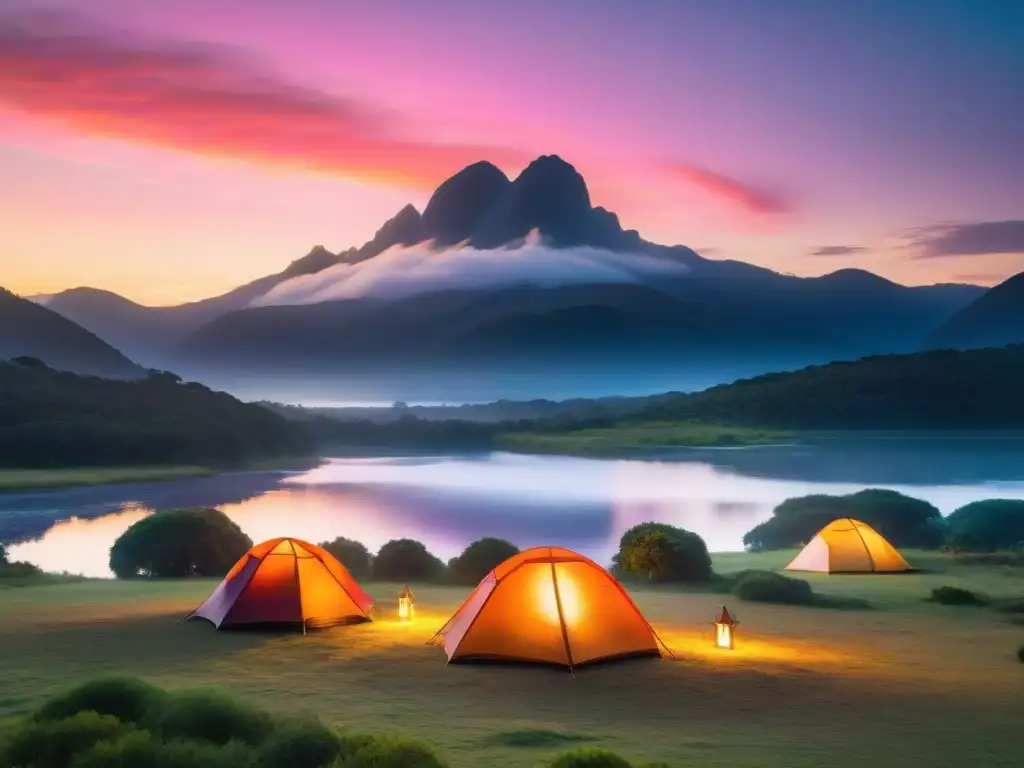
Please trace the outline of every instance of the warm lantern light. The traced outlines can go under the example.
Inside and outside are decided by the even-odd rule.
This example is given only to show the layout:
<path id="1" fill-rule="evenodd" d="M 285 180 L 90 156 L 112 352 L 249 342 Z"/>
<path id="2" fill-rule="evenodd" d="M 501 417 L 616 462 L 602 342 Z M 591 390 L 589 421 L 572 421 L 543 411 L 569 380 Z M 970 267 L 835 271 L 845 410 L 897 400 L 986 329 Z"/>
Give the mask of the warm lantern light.
<path id="1" fill-rule="evenodd" d="M 730 614 L 724 605 L 713 623 L 715 627 L 715 644 L 717 648 L 732 650 L 734 647 L 734 641 L 735 627 L 739 625 Z"/>
<path id="2" fill-rule="evenodd" d="M 413 594 L 409 587 L 405 586 L 399 596 L 398 601 L 398 615 L 400 621 L 409 621 L 414 618 L 415 604 L 415 599 Z"/>

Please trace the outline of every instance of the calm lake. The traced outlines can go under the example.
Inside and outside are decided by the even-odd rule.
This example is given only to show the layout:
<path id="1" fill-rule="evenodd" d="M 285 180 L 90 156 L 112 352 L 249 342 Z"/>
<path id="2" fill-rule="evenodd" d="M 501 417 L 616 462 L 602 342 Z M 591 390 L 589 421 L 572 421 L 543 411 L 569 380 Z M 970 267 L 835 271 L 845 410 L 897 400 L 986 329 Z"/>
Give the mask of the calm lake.
<path id="1" fill-rule="evenodd" d="M 287 535 L 318 543 L 342 535 L 363 542 L 372 552 L 391 538 L 415 537 L 445 561 L 484 535 L 505 538 L 522 547 L 547 544 L 566 546 L 607 564 L 624 529 L 647 520 L 666 522 L 698 532 L 713 551 L 742 550 L 742 534 L 769 516 L 773 508 L 786 498 L 814 493 L 844 494 L 870 487 L 890 488 L 927 500 L 945 514 L 970 501 L 995 497 L 1024 499 L 1024 440 L 934 436 L 918 439 L 877 438 L 849 443 L 828 440 L 795 446 L 672 452 L 636 460 L 600 460 L 496 453 L 477 455 L 334 459 L 306 473 L 253 472 L 159 483 L 116 485 L 42 492 L 0 494 L 0 542 L 8 543 L 12 559 L 30 561 L 46 569 L 109 577 L 107 558 L 110 545 L 131 524 L 156 510 L 187 506 L 215 506 L 224 511 L 255 541 Z"/>

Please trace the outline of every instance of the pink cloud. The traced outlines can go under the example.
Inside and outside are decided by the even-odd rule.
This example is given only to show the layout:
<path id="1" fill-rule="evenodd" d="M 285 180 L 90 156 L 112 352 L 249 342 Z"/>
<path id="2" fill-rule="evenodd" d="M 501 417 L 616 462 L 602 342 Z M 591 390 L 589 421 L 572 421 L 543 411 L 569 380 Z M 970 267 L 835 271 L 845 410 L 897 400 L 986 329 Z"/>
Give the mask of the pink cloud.
<path id="1" fill-rule="evenodd" d="M 360 101 L 298 86 L 263 68 L 255 58 L 225 46 L 141 39 L 130 34 L 87 23 L 79 16 L 39 12 L 0 15 L 0 105 L 92 137 L 110 138 L 201 155 L 428 189 L 466 165 L 485 158 L 503 167 L 522 167 L 531 157 L 510 147 L 434 143 L 399 132 L 401 120 Z"/>
<path id="2" fill-rule="evenodd" d="M 693 186 L 713 197 L 754 214 L 770 215 L 788 213 L 790 207 L 778 194 L 747 184 L 702 167 L 676 162 L 662 164 L 662 170 L 670 176 Z"/>

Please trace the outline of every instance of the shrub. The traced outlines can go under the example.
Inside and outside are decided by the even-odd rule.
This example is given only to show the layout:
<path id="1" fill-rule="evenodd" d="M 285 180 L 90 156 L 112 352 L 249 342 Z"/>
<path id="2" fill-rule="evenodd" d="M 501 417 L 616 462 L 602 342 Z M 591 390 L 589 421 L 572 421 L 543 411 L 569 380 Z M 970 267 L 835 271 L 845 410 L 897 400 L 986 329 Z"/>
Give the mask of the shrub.
<path id="1" fill-rule="evenodd" d="M 206 690 L 180 691 L 167 696 L 157 716 L 148 721 L 155 733 L 168 740 L 177 738 L 204 741 L 219 745 L 223 745 L 233 741 L 256 745 L 263 742 L 273 726 L 272 718 L 263 711 L 216 691 Z"/>
<path id="2" fill-rule="evenodd" d="M 613 570 L 645 575 L 651 580 L 670 582 L 709 582 L 712 577 L 711 560 L 705 541 L 695 533 L 666 524 L 648 522 L 640 524 L 626 531 L 620 539 L 619 551 L 614 558 Z"/>
<path id="3" fill-rule="evenodd" d="M 1023 645 L 1018 649 L 1017 653 L 1017 657 L 1020 662 L 1024 663 L 1024 645 Z"/>
<path id="4" fill-rule="evenodd" d="M 931 549 L 940 547 L 945 542 L 945 529 L 941 513 L 930 503 L 889 490 L 867 489 L 856 493 L 842 496 L 819 494 L 787 499 L 774 509 L 772 517 L 744 534 L 743 542 L 747 549 L 754 551 L 797 547 L 809 541 L 824 527 L 837 518 L 849 517 L 870 525 L 897 547 Z"/>
<path id="5" fill-rule="evenodd" d="M 342 537 L 337 537 L 333 541 L 324 542 L 319 545 L 342 563 L 354 578 L 364 578 L 370 574 L 372 558 L 370 553 L 362 543 Z"/>
<path id="6" fill-rule="evenodd" d="M 814 603 L 815 597 L 809 582 L 768 571 L 748 571 L 738 578 L 732 588 L 732 593 L 741 600 L 756 602 L 796 605 L 809 605 Z"/>
<path id="7" fill-rule="evenodd" d="M 421 542 L 409 539 L 390 540 L 383 545 L 373 561 L 372 572 L 375 579 L 391 581 L 430 581 L 438 578 L 444 572 L 444 563 L 429 552 Z"/>
<path id="8" fill-rule="evenodd" d="M 68 768 L 199 768 L 238 768 L 258 765 L 251 749 L 245 745 L 237 743 L 220 746 L 202 742 L 177 740 L 164 741 L 149 731 L 135 731 L 124 735 L 113 741 L 100 742 L 74 760 Z"/>
<path id="9" fill-rule="evenodd" d="M 979 595 L 971 591 L 956 587 L 950 586 L 941 586 L 932 590 L 930 598 L 930 601 L 945 605 L 983 605 L 986 601 Z"/>
<path id="10" fill-rule="evenodd" d="M 334 768 L 447 768 L 447 763 L 438 756 L 433 749 L 426 745 L 397 737 L 386 736 L 360 737 L 353 740 L 343 741 L 341 757 L 334 763 Z"/>
<path id="11" fill-rule="evenodd" d="M 5 565 L 9 563 L 8 554 L 6 547 L 2 544 L 0 544 L 0 566 Z"/>
<path id="12" fill-rule="evenodd" d="M 102 715 L 108 715 L 126 723 L 140 723 L 163 705 L 167 694 L 162 689 L 135 678 L 111 677 L 87 682 L 59 694 L 45 703 L 34 713 L 33 718 L 36 722 L 54 721 L 72 717 L 81 712 L 92 711 Z"/>
<path id="13" fill-rule="evenodd" d="M 992 499 L 970 503 L 957 509 L 947 517 L 946 521 L 951 541 L 958 539 L 969 541 L 973 550 L 990 552 L 1014 547 L 1024 536 L 1024 500 Z"/>
<path id="14" fill-rule="evenodd" d="M 506 540 L 488 537 L 473 542 L 457 557 L 452 559 L 448 565 L 448 572 L 450 580 L 455 584 L 476 585 L 497 566 L 509 558 L 519 553 L 519 548 Z"/>
<path id="15" fill-rule="evenodd" d="M 52 721 L 30 722 L 15 730 L 3 751 L 1 764 L 7 766 L 44 766 L 48 768 L 62 768 L 70 764 L 75 755 L 85 751 L 98 742 L 111 740 L 132 730 L 132 726 L 123 723 L 115 717 L 88 711 L 82 711 L 69 718 Z"/>
<path id="16" fill-rule="evenodd" d="M 342 742 L 337 734 L 316 720 L 288 723 L 277 728 L 260 750 L 260 762 L 267 766 L 289 766 L 289 768 L 320 768 L 331 765 L 341 752 Z"/>
<path id="17" fill-rule="evenodd" d="M 548 768 L 632 768 L 631 763 L 617 753 L 601 748 L 584 748 L 563 753 L 553 758 L 548 764 Z"/>
<path id="18" fill-rule="evenodd" d="M 19 561 L 14 562 L 0 563 L 0 578 L 15 579 L 39 576 L 43 573 L 42 569 L 32 563 Z"/>
<path id="19" fill-rule="evenodd" d="M 253 546 L 252 540 L 232 521 L 220 511 L 207 508 L 191 508 L 156 513 L 133 524 L 115 541 L 110 553 L 110 568 L 118 578 L 148 577 L 153 578 L 172 578 L 192 576 L 221 577 Z"/>

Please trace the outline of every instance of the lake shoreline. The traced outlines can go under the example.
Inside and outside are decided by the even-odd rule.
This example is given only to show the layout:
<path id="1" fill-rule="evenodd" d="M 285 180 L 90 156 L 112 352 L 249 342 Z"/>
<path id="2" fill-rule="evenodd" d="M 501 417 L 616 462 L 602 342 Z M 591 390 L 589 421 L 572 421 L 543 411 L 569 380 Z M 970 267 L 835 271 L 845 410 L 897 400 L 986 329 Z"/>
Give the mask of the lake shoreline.
<path id="1" fill-rule="evenodd" d="M 222 468 L 188 465 L 147 466 L 133 467 L 117 466 L 69 467 L 40 469 L 30 468 L 0 468 L 0 494 L 36 491 L 64 490 L 72 488 L 152 482 L 161 482 L 215 476 L 234 473 L 261 471 L 307 471 L 323 464 L 326 458 L 318 457 L 285 457 L 275 460 L 249 462 L 236 467 Z"/>

